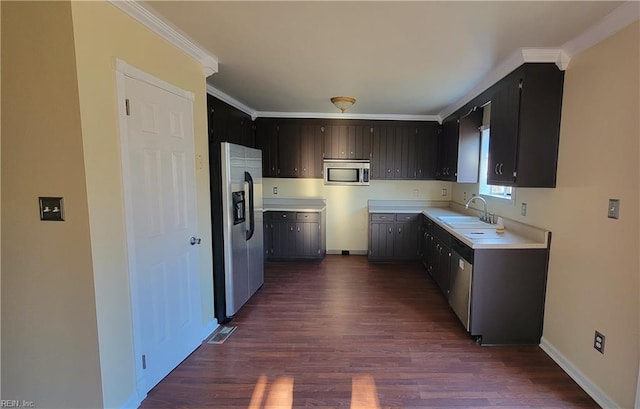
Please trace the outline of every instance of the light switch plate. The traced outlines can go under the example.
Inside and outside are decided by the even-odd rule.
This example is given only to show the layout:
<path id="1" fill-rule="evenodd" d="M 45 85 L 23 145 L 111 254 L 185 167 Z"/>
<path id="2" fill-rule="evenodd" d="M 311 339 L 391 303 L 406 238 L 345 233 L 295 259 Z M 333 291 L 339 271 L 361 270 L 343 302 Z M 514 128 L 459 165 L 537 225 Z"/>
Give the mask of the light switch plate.
<path id="1" fill-rule="evenodd" d="M 64 202 L 62 197 L 39 197 L 40 213 L 40 219 L 43 221 L 64 221 Z"/>
<path id="2" fill-rule="evenodd" d="M 609 199 L 608 214 L 608 218 L 617 219 L 619 219 L 620 201 L 619 199 Z"/>

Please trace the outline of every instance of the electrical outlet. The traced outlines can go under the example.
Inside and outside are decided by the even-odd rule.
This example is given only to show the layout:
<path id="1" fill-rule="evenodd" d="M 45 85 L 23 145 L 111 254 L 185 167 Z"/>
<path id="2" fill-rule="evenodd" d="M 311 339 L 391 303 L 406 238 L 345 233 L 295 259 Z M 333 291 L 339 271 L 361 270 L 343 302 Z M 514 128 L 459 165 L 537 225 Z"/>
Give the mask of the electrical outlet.
<path id="1" fill-rule="evenodd" d="M 441 191 L 441 196 L 447 196 L 447 190 L 446 188 L 442 188 Z"/>
<path id="2" fill-rule="evenodd" d="M 40 220 L 45 221 L 64 221 L 64 201 L 62 197 L 39 197 L 40 216 Z"/>
<path id="3" fill-rule="evenodd" d="M 467 191 L 463 192 L 463 201 L 466 202 L 467 200 L 467 192 L 465 192 Z"/>
<path id="4" fill-rule="evenodd" d="M 413 189 L 413 190 L 412 194 L 413 198 L 418 198 L 419 196 L 419 190 L 417 189 Z"/>
<path id="5" fill-rule="evenodd" d="M 278 189 L 277 187 L 273 187 L 273 194 L 276 195 L 278 194 Z"/>
<path id="6" fill-rule="evenodd" d="M 594 342 L 594 349 L 603 354 L 604 354 L 605 340 L 605 336 L 597 331 L 595 331 Z"/>
<path id="7" fill-rule="evenodd" d="M 522 203 L 521 206 L 521 216 L 526 216 L 527 212 L 527 205 L 526 203 Z"/>
<path id="8" fill-rule="evenodd" d="M 619 218 L 620 203 L 620 199 L 609 199 L 608 216 L 608 218 L 617 219 Z"/>

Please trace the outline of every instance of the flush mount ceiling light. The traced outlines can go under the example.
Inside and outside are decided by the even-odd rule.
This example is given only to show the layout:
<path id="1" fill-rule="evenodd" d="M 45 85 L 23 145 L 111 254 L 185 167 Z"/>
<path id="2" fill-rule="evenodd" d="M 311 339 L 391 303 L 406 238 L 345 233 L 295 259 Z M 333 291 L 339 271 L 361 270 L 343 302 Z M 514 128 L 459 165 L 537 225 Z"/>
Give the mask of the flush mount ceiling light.
<path id="1" fill-rule="evenodd" d="M 356 102 L 356 99 L 351 97 L 341 96 L 336 96 L 338 97 L 333 97 L 330 99 L 333 104 L 343 113 L 349 108 Z"/>

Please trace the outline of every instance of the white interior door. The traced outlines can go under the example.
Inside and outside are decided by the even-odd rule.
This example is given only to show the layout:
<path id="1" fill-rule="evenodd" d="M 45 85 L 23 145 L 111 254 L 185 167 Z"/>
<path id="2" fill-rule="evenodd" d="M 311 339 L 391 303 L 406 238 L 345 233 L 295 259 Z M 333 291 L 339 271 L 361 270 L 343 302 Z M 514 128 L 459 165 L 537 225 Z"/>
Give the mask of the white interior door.
<path id="1" fill-rule="evenodd" d="M 126 76 L 123 82 L 126 109 L 123 120 L 123 166 L 132 304 L 133 312 L 138 394 L 145 394 L 172 370 L 200 344 L 201 319 L 197 243 L 197 232 L 192 101 L 160 87 Z"/>

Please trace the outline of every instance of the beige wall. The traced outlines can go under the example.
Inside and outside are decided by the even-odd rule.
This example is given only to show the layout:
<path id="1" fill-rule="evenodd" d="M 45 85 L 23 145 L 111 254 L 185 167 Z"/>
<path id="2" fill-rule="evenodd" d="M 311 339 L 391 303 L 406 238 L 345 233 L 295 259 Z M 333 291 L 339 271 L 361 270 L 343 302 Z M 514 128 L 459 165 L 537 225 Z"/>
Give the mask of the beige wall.
<path id="1" fill-rule="evenodd" d="M 1 270 L 2 272 L 1 265 L 1 250 L 0 252 L 0 306 L 2 301 L 1 292 L 1 286 L 2 278 L 1 280 L 2 275 Z M 0 157 L 0 210 L 1 208 L 1 196 L 2 198 L 1 191 L 1 154 Z M 2 380 L 1 374 L 2 372 L 0 368 L 0 397 L 2 397 Z M 1 31 L 2 23 L 1 14 L 2 7 L 0 7 L 0 45 L 1 43 Z M 1 76 L 2 78 L 1 71 L 1 54 L 0 57 L 0 96 L 1 94 Z M 1 312 L 0 314 L 0 340 L 2 339 L 1 332 L 2 327 Z M 1 341 L 0 344 L 0 363 L 2 362 L 1 353 Z M 1 127 L 0 125 L 0 148 L 1 146 Z M 0 124 L 2 123 L 1 118 L 1 108 L 0 111 Z M 1 220 L 1 210 L 0 213 L 0 226 L 2 225 Z M 0 235 L 0 250 L 1 248 L 1 233 Z M 1 96 L 0 98 L 0 107 L 1 105 Z"/>
<path id="2" fill-rule="evenodd" d="M 639 205 L 640 76 L 639 53 L 640 26 L 638 22 L 573 58 L 566 72 L 561 127 L 557 184 L 556 189 L 516 189 L 516 206 L 489 203 L 490 211 L 525 223 L 547 228 L 553 232 L 545 316 L 544 338 L 622 408 L 633 408 L 638 376 L 640 339 L 639 270 Z M 453 189 L 453 200 L 462 204 L 464 191 L 469 195 L 477 192 L 477 185 L 456 185 Z M 621 212 L 619 220 L 607 219 L 608 198 L 620 198 Z M 592 348 L 595 329 L 606 335 L 606 348 L 603 356 Z M 527 217 L 520 216 L 520 205 L 524 201 L 528 206 Z"/>
<path id="3" fill-rule="evenodd" d="M 134 393 L 135 379 L 125 234 L 121 169 L 114 67 L 116 58 L 121 59 L 133 66 L 185 90 L 195 93 L 194 112 L 195 149 L 197 154 L 203 156 L 203 163 L 208 163 L 205 77 L 200 64 L 127 16 L 115 7 L 105 2 L 72 2 L 73 24 L 75 39 L 83 141 L 84 147 L 94 272 L 96 285 L 96 298 L 105 407 L 119 406 Z M 208 168 L 196 169 L 199 234 L 203 241 L 200 250 L 203 328 L 213 322 L 212 266 Z"/>
<path id="4" fill-rule="evenodd" d="M 264 198 L 325 198 L 327 205 L 326 214 L 327 244 L 327 251 L 335 251 L 348 250 L 354 252 L 366 252 L 368 247 L 368 219 L 367 200 L 451 200 L 451 183 L 439 181 L 371 181 L 371 186 L 324 186 L 322 179 L 302 179 L 264 178 Z M 278 195 L 273 195 L 273 187 L 278 187 Z M 441 192 L 443 188 L 447 190 L 447 195 L 442 197 Z"/>
<path id="5" fill-rule="evenodd" d="M 2 399 L 32 400 L 36 407 L 89 408 L 102 406 L 101 382 L 89 224 L 70 4 L 66 3 L 1 2 L 2 14 L 2 157 L 2 222 Z M 65 201 L 66 220 L 62 222 L 40 222 L 37 196 L 63 196 Z"/>

